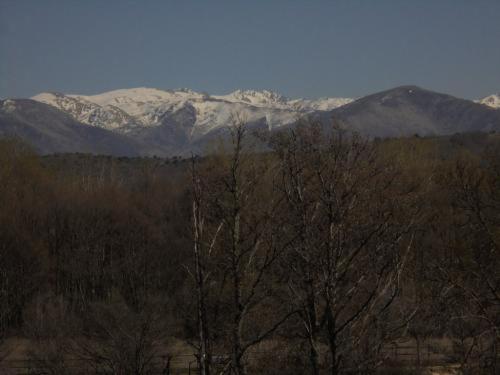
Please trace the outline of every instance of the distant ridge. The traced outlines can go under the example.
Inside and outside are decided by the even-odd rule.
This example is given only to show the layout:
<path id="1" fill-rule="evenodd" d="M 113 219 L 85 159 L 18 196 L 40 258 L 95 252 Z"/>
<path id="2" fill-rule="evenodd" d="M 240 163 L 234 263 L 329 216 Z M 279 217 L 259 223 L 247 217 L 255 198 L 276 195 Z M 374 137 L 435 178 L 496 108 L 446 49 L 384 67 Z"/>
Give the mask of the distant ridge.
<path id="1" fill-rule="evenodd" d="M 226 132 L 231 123 L 231 114 L 238 113 L 254 128 L 265 129 L 272 131 L 293 126 L 301 117 L 308 116 L 319 119 L 328 127 L 333 119 L 347 130 L 355 131 L 367 137 L 399 137 L 415 135 L 448 135 L 458 133 L 500 131 L 500 110 L 484 104 L 454 97 L 413 86 L 401 86 L 354 100 L 342 98 L 326 98 L 314 100 L 300 99 L 290 99 L 272 91 L 238 90 L 226 95 L 211 95 L 186 89 L 166 90 L 143 88 L 116 90 L 100 94 L 87 96 L 56 93 L 42 93 L 30 99 L 0 100 L 0 136 L 17 136 L 31 143 L 42 153 L 67 152 L 85 152 L 118 155 L 188 155 L 191 151 L 200 152 L 206 149 L 206 144 Z"/>
<path id="2" fill-rule="evenodd" d="M 135 156 L 141 154 L 141 146 L 132 139 L 106 130 L 79 123 L 67 114 L 51 106 L 30 99 L 8 99 L 0 101 L 0 137 L 18 137 L 34 146 L 37 151 L 43 154 L 47 154 L 63 152 L 76 152 L 125 156 Z"/>
<path id="3" fill-rule="evenodd" d="M 403 86 L 366 96 L 330 112 L 330 115 L 340 121 L 348 129 L 357 131 L 366 136 L 377 137 L 400 137 L 414 134 L 425 135 L 444 135 L 468 132 L 487 132 L 500 130 L 500 112 L 472 101 L 458 98 L 445 94 L 438 93 L 415 86 Z"/>

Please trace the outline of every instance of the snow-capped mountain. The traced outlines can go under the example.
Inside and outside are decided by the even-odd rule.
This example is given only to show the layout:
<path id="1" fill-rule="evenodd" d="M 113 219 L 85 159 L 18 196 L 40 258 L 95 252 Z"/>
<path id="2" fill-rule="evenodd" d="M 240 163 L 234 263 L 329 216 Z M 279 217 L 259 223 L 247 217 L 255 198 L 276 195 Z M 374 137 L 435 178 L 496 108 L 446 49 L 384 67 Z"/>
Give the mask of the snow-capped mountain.
<path id="1" fill-rule="evenodd" d="M 102 106 L 86 99 L 82 97 L 75 97 L 58 93 L 42 93 L 33 97 L 32 99 L 43 103 L 51 105 L 65 112 L 78 121 L 86 124 L 105 128 L 109 130 L 122 129 L 134 124 L 136 120 L 126 112 L 115 106 L 111 105 Z"/>
<path id="2" fill-rule="evenodd" d="M 479 100 L 477 100 L 477 102 L 488 106 L 494 108 L 500 108 L 500 93 L 496 94 L 491 95 Z"/>
<path id="3" fill-rule="evenodd" d="M 125 133 L 131 132 L 147 127 L 155 127 L 175 122 L 182 118 L 182 126 L 191 137 L 205 134 L 215 129 L 230 125 L 232 114 L 237 113 L 244 117 L 248 122 L 265 122 L 269 128 L 285 125 L 292 123 L 300 116 L 309 112 L 332 110 L 353 100 L 345 98 L 325 98 L 316 100 L 290 99 L 271 91 L 238 90 L 226 95 L 212 95 L 196 92 L 188 89 L 164 90 L 149 88 L 135 88 L 116 90 L 95 95 L 67 95 L 56 93 L 43 93 L 35 96 L 31 99 L 51 105 L 67 113 L 77 120 L 83 123 Z"/>
<path id="4" fill-rule="evenodd" d="M 336 108 L 354 101 L 350 98 L 322 98 L 313 100 L 303 99 L 290 99 L 272 91 L 265 90 L 261 91 L 247 90 L 238 90 L 226 95 L 213 97 L 230 102 L 244 103 L 263 108 L 271 108 L 286 109 L 295 111 L 306 112 L 319 110 L 326 111 Z"/>
<path id="5" fill-rule="evenodd" d="M 116 155 L 156 155 L 161 156 L 203 154 L 213 147 L 213 143 L 228 136 L 226 126 L 231 126 L 233 113 L 245 119 L 251 129 L 260 130 L 294 126 L 302 115 L 307 115 L 327 127 L 332 125 L 332 120 L 345 129 L 355 131 L 365 137 L 403 137 L 415 135 L 448 135 L 458 133 L 500 131 L 500 110 L 491 107 L 498 107 L 498 94 L 481 100 L 482 104 L 413 86 L 402 86 L 356 99 L 328 98 L 315 100 L 291 99 L 270 91 L 236 91 L 226 95 L 211 95 L 186 89 L 172 90 L 163 90 L 144 88 L 117 90 L 90 96 L 47 93 L 39 94 L 31 99 L 11 99 L 0 101 L 0 136 L 13 136 L 24 139 L 42 153 L 65 152 L 91 152 Z"/>
<path id="6" fill-rule="evenodd" d="M 261 91 L 249 90 L 237 90 L 229 94 L 225 95 L 214 96 L 214 98 L 234 103 L 241 103 L 248 104 L 254 106 L 268 108 L 289 108 L 288 101 L 289 103 L 289 99 L 275 92 L 266 90 Z"/>

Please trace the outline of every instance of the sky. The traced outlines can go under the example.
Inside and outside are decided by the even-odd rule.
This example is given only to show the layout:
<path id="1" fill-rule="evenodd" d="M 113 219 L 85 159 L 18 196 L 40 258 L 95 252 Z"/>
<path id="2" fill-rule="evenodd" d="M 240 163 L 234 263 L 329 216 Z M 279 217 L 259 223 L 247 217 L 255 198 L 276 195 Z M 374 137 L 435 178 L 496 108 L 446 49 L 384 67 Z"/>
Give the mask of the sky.
<path id="1" fill-rule="evenodd" d="M 121 88 L 152 87 L 163 89 L 188 88 L 213 94 L 225 94 L 237 89 L 270 89 L 291 97 L 356 97 L 402 85 L 411 84 L 469 99 L 483 97 L 500 91 L 500 0 L 382 0 L 372 1 L 350 0 L 339 1 L 307 0 L 161 0 L 0 0 L 0 97 L 29 97 L 44 91 L 90 94 Z"/>

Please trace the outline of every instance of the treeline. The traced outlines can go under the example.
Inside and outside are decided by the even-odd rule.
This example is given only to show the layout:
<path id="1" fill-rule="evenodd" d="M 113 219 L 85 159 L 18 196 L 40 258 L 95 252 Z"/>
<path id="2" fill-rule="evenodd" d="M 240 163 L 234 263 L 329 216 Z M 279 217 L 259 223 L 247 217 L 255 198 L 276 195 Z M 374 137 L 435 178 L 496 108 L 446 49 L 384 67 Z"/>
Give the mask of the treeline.
<path id="1" fill-rule="evenodd" d="M 30 339 L 29 353 L 48 373 L 69 373 L 68 358 L 78 358 L 99 371 L 121 374 L 150 374 L 157 355 L 164 355 L 163 370 L 167 373 L 180 343 L 187 343 L 195 354 L 200 373 L 261 374 L 366 374 L 393 366 L 385 348 L 408 336 L 418 344 L 429 338 L 445 338 L 450 361 L 465 373 L 496 374 L 500 369 L 500 205 L 500 147 L 486 147 L 481 152 L 439 139 L 414 138 L 371 141 L 311 123 L 271 136 L 267 152 L 256 152 L 243 122 L 236 120 L 230 139 L 207 157 L 181 160 L 107 158 L 81 155 L 38 156 L 18 141 L 0 141 L 0 329 L 5 357 L 15 336 Z"/>

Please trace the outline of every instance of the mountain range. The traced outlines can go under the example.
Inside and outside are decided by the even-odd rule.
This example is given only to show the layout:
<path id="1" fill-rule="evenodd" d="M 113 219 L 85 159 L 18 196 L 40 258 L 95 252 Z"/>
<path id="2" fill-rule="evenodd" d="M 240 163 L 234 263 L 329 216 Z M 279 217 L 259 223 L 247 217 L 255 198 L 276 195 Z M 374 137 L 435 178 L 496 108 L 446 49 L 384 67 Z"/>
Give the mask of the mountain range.
<path id="1" fill-rule="evenodd" d="M 348 103 L 353 100 L 342 98 L 327 98 L 315 100 L 289 99 L 274 92 L 268 91 L 239 90 L 227 95 L 212 96 L 187 89 L 171 90 L 162 90 L 147 88 L 133 88 L 135 89 L 118 90 L 90 96 L 76 95 L 66 95 L 55 93 L 44 93 L 34 96 L 33 100 L 48 104 L 68 113 L 75 119 L 83 123 L 123 133 L 133 132 L 141 129 L 162 126 L 180 117 L 185 124 L 192 120 L 190 136 L 195 137 L 205 134 L 215 129 L 229 125 L 232 113 L 239 113 L 252 122 L 265 118 L 270 128 L 289 124 L 295 121 L 299 115 L 320 110 L 327 111 Z"/>
<path id="2" fill-rule="evenodd" d="M 369 137 L 394 137 L 414 135 L 444 135 L 457 133 L 500 130 L 500 95 L 492 95 L 477 101 L 466 100 L 412 86 L 403 86 L 355 99 L 345 98 L 291 99 L 271 91 L 238 90 L 226 95 L 211 95 L 186 89 L 166 90 L 143 88 L 116 90 L 96 95 L 70 95 L 58 93 L 42 93 L 29 99 L 8 99 L 0 101 L 0 136 L 16 136 L 30 142 L 40 153 L 71 152 L 83 152 L 118 155 L 150 155 L 169 156 L 202 151 L 208 141 L 221 134 L 232 124 L 232 115 L 237 113 L 250 124 L 271 131 L 292 126 L 303 116 L 316 118 L 328 124 L 333 119 L 348 130 L 353 130 Z"/>

